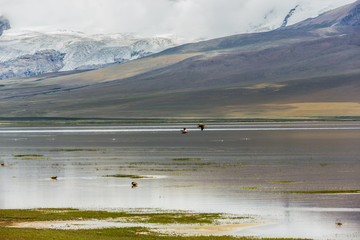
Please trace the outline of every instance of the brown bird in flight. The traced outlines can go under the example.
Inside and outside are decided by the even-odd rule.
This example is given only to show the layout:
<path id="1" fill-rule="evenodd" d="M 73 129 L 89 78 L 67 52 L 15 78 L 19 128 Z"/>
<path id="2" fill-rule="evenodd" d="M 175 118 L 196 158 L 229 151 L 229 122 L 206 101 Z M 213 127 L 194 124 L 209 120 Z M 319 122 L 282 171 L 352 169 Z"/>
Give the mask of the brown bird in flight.
<path id="1" fill-rule="evenodd" d="M 201 131 L 203 131 L 206 125 L 204 124 L 200 124 L 199 123 L 198 128 L 201 128 Z"/>

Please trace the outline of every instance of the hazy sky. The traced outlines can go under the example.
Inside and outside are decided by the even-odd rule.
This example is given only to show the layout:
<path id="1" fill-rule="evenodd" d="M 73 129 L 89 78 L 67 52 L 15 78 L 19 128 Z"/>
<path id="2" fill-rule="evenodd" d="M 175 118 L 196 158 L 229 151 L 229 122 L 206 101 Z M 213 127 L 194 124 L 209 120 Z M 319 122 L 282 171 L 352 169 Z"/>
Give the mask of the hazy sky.
<path id="1" fill-rule="evenodd" d="M 118 33 L 129 32 L 146 36 L 155 35 L 159 36 L 171 34 L 189 39 L 210 38 L 251 31 L 255 28 L 276 27 L 280 26 L 283 19 L 290 10 L 299 3 L 300 5 L 290 21 L 290 23 L 314 16 L 323 11 L 353 2 L 356 0 L 0 0 L 0 13 L 9 19 L 14 29 L 38 28 L 55 29 L 68 29 L 92 33 Z"/>

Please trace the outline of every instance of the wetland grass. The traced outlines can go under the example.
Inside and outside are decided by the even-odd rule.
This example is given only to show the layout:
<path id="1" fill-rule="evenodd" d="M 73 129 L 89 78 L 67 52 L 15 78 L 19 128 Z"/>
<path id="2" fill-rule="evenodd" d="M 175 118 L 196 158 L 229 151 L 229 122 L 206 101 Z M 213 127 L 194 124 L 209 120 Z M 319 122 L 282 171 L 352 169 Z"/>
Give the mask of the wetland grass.
<path id="1" fill-rule="evenodd" d="M 199 158 L 174 158 L 171 160 L 176 161 L 200 161 L 203 159 Z"/>
<path id="2" fill-rule="evenodd" d="M 0 210 L 0 222 L 4 222 L 13 221 L 15 222 L 20 221 L 49 221 L 66 220 L 89 219 L 95 218 L 98 219 L 102 219 L 112 217 L 124 217 L 124 212 L 115 213 L 111 213 L 104 211 L 81 211 L 77 209 L 67 208 L 48 209 L 44 208 L 45 209 L 10 209 Z"/>
<path id="3" fill-rule="evenodd" d="M 82 220 L 97 220 L 113 218 L 122 218 L 122 222 L 129 222 L 167 224 L 212 224 L 218 219 L 224 218 L 223 214 L 215 213 L 200 213 L 178 212 L 168 212 L 150 213 L 91 211 L 85 211 L 77 209 L 67 208 L 61 208 L 57 209 L 28 209 L 24 210 L 14 209 L 0 210 L 0 239 L 14 240 L 31 239 L 43 240 L 51 239 L 68 240 L 72 239 L 85 240 L 90 240 L 94 239 L 99 240 L 126 239 L 124 240 L 141 239 L 161 239 L 165 240 L 172 239 L 181 239 L 188 240 L 197 239 L 202 240 L 209 239 L 209 236 L 185 236 L 161 233 L 145 227 L 104 228 L 98 229 L 65 230 L 55 229 L 9 228 L 12 224 L 36 221 Z M 224 239 L 233 240 L 253 240 L 259 238 L 245 237 L 219 236 L 211 236 L 211 239 L 226 240 Z M 265 238 L 268 240 L 275 240 L 275 238 Z"/>
<path id="4" fill-rule="evenodd" d="M 240 189 L 244 190 L 259 190 L 259 188 L 257 187 L 244 187 Z"/>
<path id="5" fill-rule="evenodd" d="M 153 178 L 148 176 L 135 175 L 119 174 L 115 174 L 113 175 L 105 175 L 102 177 L 107 177 L 122 178 L 127 178 L 138 179 L 149 178 Z"/>
<path id="6" fill-rule="evenodd" d="M 99 220 L 113 218 L 123 218 L 122 221 L 134 223 L 148 223 L 171 224 L 193 224 L 197 223 L 204 224 L 209 224 L 214 223 L 215 219 L 222 219 L 222 214 L 216 213 L 202 213 L 180 212 L 157 212 L 153 213 L 141 212 L 119 212 L 97 211 L 83 210 L 68 208 L 59 208 L 53 209 L 41 208 L 39 209 L 8 209 L 0 210 L 0 222 L 4 223 L 24 221 L 55 221 L 96 219 Z"/>
<path id="7" fill-rule="evenodd" d="M 91 229 L 89 230 L 74 230 L 40 229 L 30 229 L 8 228 L 0 227 L 0 238 L 8 240 L 23 240 L 27 239 L 46 240 L 52 239 L 63 240 L 71 240 L 75 239 L 80 240 L 112 240 L 116 239 L 127 240 L 172 240 L 176 239 L 183 240 L 206 240 L 210 239 L 217 240 L 256 240 L 261 238 L 245 237 L 219 236 L 191 236 L 167 235 L 152 231 L 150 229 L 142 227 L 120 228 Z M 265 238 L 262 240 L 299 240 L 301 239 L 279 238 Z"/>
<path id="8" fill-rule="evenodd" d="M 98 149 L 53 149 L 48 151 L 53 152 L 79 152 L 90 151 L 90 152 L 97 151 L 101 151 Z"/>
<path id="9" fill-rule="evenodd" d="M 351 189 L 353 190 L 323 190 L 305 191 L 285 191 L 285 193 L 300 194 L 353 194 L 360 193 L 360 190 L 355 190 Z"/>
<path id="10" fill-rule="evenodd" d="M 16 154 L 18 155 L 13 155 L 14 157 L 21 158 L 39 158 L 44 157 L 44 155 L 38 154 Z"/>
<path id="11" fill-rule="evenodd" d="M 43 156 L 45 155 L 39 154 L 17 154 L 13 155 L 13 156 L 18 159 L 29 160 L 50 160 L 47 158 Z"/>

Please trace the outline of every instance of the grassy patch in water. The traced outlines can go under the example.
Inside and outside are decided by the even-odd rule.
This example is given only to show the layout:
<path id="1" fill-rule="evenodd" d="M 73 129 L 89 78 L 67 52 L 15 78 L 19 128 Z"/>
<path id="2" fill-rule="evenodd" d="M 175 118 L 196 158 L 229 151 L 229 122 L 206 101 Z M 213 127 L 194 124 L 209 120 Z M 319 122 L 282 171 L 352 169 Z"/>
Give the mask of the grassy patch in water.
<path id="1" fill-rule="evenodd" d="M 240 189 L 247 190 L 259 190 L 259 188 L 257 187 L 244 187 Z"/>
<path id="2" fill-rule="evenodd" d="M 152 178 L 147 176 L 133 175 L 119 174 L 115 174 L 113 175 L 105 175 L 102 177 L 108 177 L 123 178 L 128 178 L 137 179 L 148 178 Z"/>
<path id="3" fill-rule="evenodd" d="M 58 208 L 54 209 L 42 208 L 40 209 L 6 209 L 0 210 L 0 222 L 6 223 L 24 221 L 45 221 L 74 220 L 99 219 L 97 220 L 112 218 L 125 218 L 128 222 L 149 223 L 156 223 L 167 224 L 171 223 L 184 224 L 204 223 L 211 224 L 217 219 L 221 218 L 223 214 L 213 213 L 199 213 L 177 212 L 144 213 L 122 212 L 95 211 L 91 211 L 68 208 Z"/>
<path id="4" fill-rule="evenodd" d="M 288 184 L 296 183 L 300 183 L 300 181 L 276 181 L 278 182 L 273 182 L 275 183 Z"/>
<path id="5" fill-rule="evenodd" d="M 15 154 L 17 155 L 12 155 L 16 158 L 26 160 L 47 160 L 49 159 L 43 156 L 45 155 L 39 154 Z"/>
<path id="6" fill-rule="evenodd" d="M 84 230 L 69 230 L 47 229 L 13 228 L 6 227 L 15 222 L 42 221 L 71 220 L 76 220 L 121 218 L 123 222 L 171 224 L 212 224 L 218 219 L 224 218 L 223 214 L 215 213 L 200 213 L 178 212 L 142 213 L 144 212 L 118 212 L 96 211 L 86 211 L 69 208 L 61 208 L 57 209 L 27 209 L 23 210 L 15 209 L 10 209 L 0 210 L 0 239 L 15 240 L 35 239 L 40 240 L 50 239 L 67 240 L 73 239 L 84 240 L 102 240 L 123 239 L 127 240 L 138 239 L 161 239 L 165 240 L 176 239 L 181 239 L 188 240 L 195 239 L 204 240 L 209 239 L 209 236 L 191 236 L 187 237 L 174 235 L 167 235 L 152 231 L 148 228 L 141 227 L 119 228 L 92 229 Z M 254 239 L 250 237 L 211 236 L 211 239 L 247 240 Z M 270 237 L 266 240 L 272 240 Z"/>
<path id="7" fill-rule="evenodd" d="M 150 223 L 171 224 L 210 224 L 214 223 L 215 220 L 221 218 L 221 214 L 213 213 L 190 213 L 176 212 L 174 213 L 163 213 L 143 214 L 139 216 L 143 218 L 142 219 L 137 221 L 144 223 Z"/>
<path id="8" fill-rule="evenodd" d="M 99 149 L 53 149 L 48 151 L 53 152 L 74 152 L 89 151 L 99 151 Z"/>
<path id="9" fill-rule="evenodd" d="M 55 239 L 60 240 L 71 240 L 75 239 L 80 240 L 113 240 L 117 239 L 126 240 L 172 240 L 176 239 L 183 240 L 206 240 L 210 239 L 217 240 L 260 240 L 260 238 L 246 237 L 218 236 L 188 236 L 166 235 L 159 233 L 150 231 L 148 228 L 141 227 L 119 228 L 94 229 L 86 230 L 67 230 L 45 229 L 37 230 L 39 229 L 27 229 L 5 228 L 0 227 L 0 239 L 13 240 L 26 240 L 30 239 L 43 240 Z M 281 240 L 279 238 L 265 238 L 263 240 Z M 283 238 L 282 240 L 301 240 L 297 239 Z"/>
<path id="10" fill-rule="evenodd" d="M 313 191 L 285 191 L 285 193 L 302 194 L 338 194 L 355 193 L 360 193 L 360 190 L 317 190 Z"/>
<path id="11" fill-rule="evenodd" d="M 171 160 L 176 161 L 199 161 L 203 159 L 199 158 L 174 158 Z"/>
<path id="12" fill-rule="evenodd" d="M 81 211 L 77 209 L 67 208 L 49 209 L 43 208 L 45 209 L 10 209 L 0 210 L 0 222 L 2 221 L 6 222 L 13 221 L 40 221 L 63 220 L 68 220 L 89 219 L 93 218 L 98 219 L 103 219 L 111 217 L 122 217 L 126 214 L 123 212 L 116 212 L 112 213 L 105 211 Z"/>
<path id="13" fill-rule="evenodd" d="M 36 154 L 16 154 L 18 155 L 14 155 L 14 157 L 23 158 L 33 158 L 44 157 L 44 155 Z"/>
<path id="14" fill-rule="evenodd" d="M 152 171 L 159 172 L 157 171 L 166 172 L 170 172 L 179 171 L 176 169 L 164 169 L 158 168 L 160 169 L 148 169 L 148 171 Z"/>
<path id="15" fill-rule="evenodd" d="M 54 239 L 61 240 L 71 240 L 75 239 L 80 240 L 105 240 L 122 239 L 126 240 L 139 239 L 158 239 L 156 235 L 151 236 L 149 230 L 145 228 L 136 227 L 134 228 L 116 228 L 102 229 L 80 230 L 68 230 L 46 229 L 30 229 L 10 228 L 6 228 L 0 227 L 0 239 L 13 240 L 31 240 L 29 239 L 44 240 Z M 146 234 L 146 236 L 142 234 Z"/>

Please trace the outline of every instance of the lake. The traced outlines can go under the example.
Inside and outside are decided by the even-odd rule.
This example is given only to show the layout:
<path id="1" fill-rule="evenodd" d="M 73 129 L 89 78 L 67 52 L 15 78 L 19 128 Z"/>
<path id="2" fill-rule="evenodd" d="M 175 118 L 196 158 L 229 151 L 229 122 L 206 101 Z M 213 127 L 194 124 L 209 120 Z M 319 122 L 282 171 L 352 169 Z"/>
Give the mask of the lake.
<path id="1" fill-rule="evenodd" d="M 288 123 L 209 125 L 202 131 L 194 125 L 131 125 L 109 126 L 0 126 L 0 162 L 5 163 L 0 169 L 0 208 L 54 208 L 69 207 L 85 209 L 96 209 L 114 210 L 135 208 L 229 213 L 252 217 L 266 225 L 235 231 L 232 235 L 268 237 L 305 237 L 317 239 L 360 239 L 360 194 L 344 190 L 360 190 L 360 122 L 342 123 Z M 146 178 L 116 177 L 112 175 L 127 175 L 142 176 Z M 179 132 L 184 126 L 190 131 L 186 135 Z M 137 181 L 138 187 L 132 188 L 131 181 Z M 57 180 L 52 180 L 50 176 L 57 176 Z"/>

